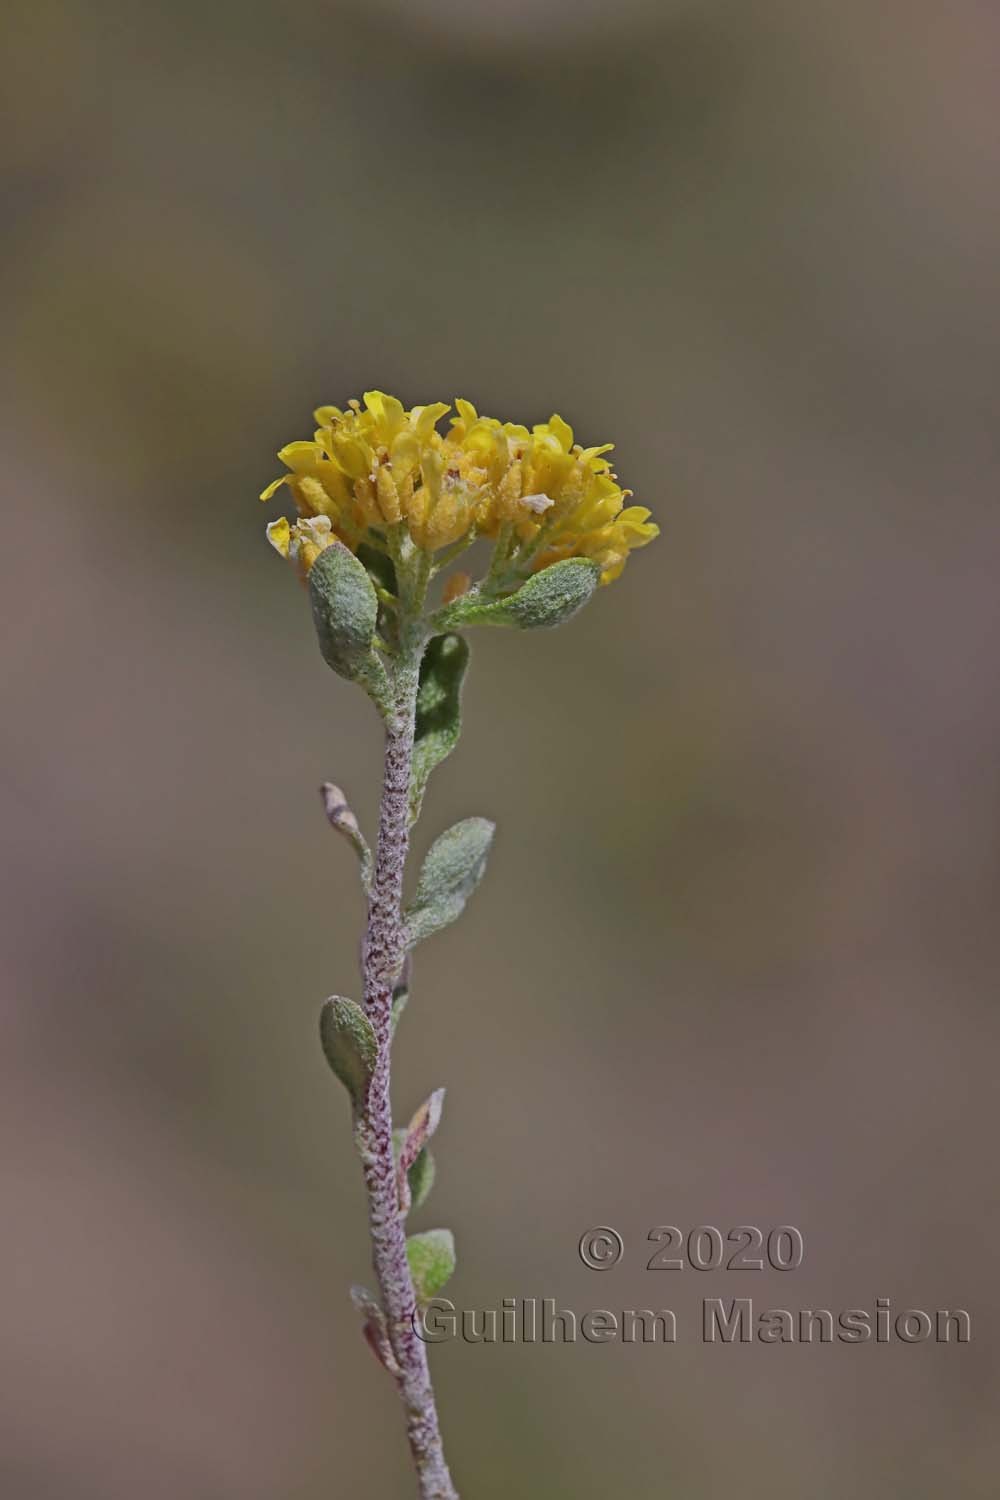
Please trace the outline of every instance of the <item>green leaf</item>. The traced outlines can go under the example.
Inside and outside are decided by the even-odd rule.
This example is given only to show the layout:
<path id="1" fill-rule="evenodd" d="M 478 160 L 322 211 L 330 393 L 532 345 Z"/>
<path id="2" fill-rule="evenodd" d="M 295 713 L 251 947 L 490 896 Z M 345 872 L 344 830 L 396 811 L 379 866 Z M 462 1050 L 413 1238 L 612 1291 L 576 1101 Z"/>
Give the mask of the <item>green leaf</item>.
<path id="1" fill-rule="evenodd" d="M 320 1034 L 323 1050 L 330 1067 L 347 1089 L 357 1110 L 362 1109 L 367 1089 L 378 1058 L 378 1045 L 373 1028 L 361 1008 L 351 1000 L 341 997 L 332 997 L 323 1004 L 320 1017 Z"/>
<path id="2" fill-rule="evenodd" d="M 458 600 L 438 617 L 441 623 L 457 627 L 476 625 L 504 626 L 526 629 L 554 627 L 566 621 L 590 599 L 600 580 L 600 567 L 587 558 L 571 558 L 552 564 L 528 579 L 516 592 L 491 603 L 478 602 L 474 594 Z"/>
<path id="3" fill-rule="evenodd" d="M 397 1178 L 400 1211 L 405 1213 L 412 1207 L 418 1207 L 426 1198 L 433 1184 L 435 1169 L 434 1163 L 425 1147 L 440 1123 L 445 1092 L 443 1088 L 434 1091 L 416 1112 L 406 1129 L 396 1133 Z"/>
<path id="4" fill-rule="evenodd" d="M 323 551 L 317 558 L 309 574 L 309 585 L 314 618 L 324 658 L 333 669 L 348 677 L 354 677 L 356 662 L 365 659 L 371 649 L 377 622 L 378 602 L 374 587 L 364 565 L 339 541 Z"/>
<path id="5" fill-rule="evenodd" d="M 421 1207 L 428 1197 L 436 1178 L 436 1162 L 428 1147 L 424 1147 L 408 1171 L 407 1180 L 410 1197 L 410 1209 L 415 1210 Z"/>
<path id="6" fill-rule="evenodd" d="M 313 616 L 322 655 L 329 666 L 342 677 L 361 682 L 374 697 L 385 698 L 389 688 L 387 673 L 373 646 L 378 614 L 378 602 L 374 586 L 364 565 L 339 541 L 321 552 L 310 571 L 309 584 Z"/>
<path id="7" fill-rule="evenodd" d="M 405 914 L 408 947 L 412 947 L 456 920 L 482 877 L 496 826 L 485 818 L 473 817 L 461 821 L 440 835 L 429 850 L 420 874 L 413 902 Z"/>
<path id="8" fill-rule="evenodd" d="M 410 796 L 410 824 L 417 819 L 428 779 L 433 769 L 449 755 L 457 743 L 461 729 L 461 690 L 469 658 L 469 645 L 459 636 L 452 633 L 434 636 L 428 643 L 421 662 L 416 711 L 415 737 Z"/>
<path id="9" fill-rule="evenodd" d="M 420 1206 L 426 1201 L 436 1178 L 436 1162 L 428 1146 L 424 1146 L 406 1172 L 404 1177 L 400 1176 L 399 1162 L 407 1139 L 407 1130 L 402 1128 L 393 1131 L 393 1145 L 397 1168 L 397 1180 L 399 1188 L 399 1209 L 404 1215 Z"/>
<path id="10" fill-rule="evenodd" d="M 424 1304 L 444 1287 L 454 1271 L 456 1263 L 454 1238 L 452 1232 L 446 1229 L 434 1229 L 408 1238 L 406 1244 L 407 1256 L 418 1304 Z"/>

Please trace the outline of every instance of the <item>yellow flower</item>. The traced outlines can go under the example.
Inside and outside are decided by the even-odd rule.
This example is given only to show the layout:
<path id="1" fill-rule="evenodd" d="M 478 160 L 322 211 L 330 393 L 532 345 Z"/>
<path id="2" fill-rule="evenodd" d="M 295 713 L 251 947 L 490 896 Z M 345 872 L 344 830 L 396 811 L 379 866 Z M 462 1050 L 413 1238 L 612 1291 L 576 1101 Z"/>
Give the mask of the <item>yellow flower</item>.
<path id="1" fill-rule="evenodd" d="M 289 471 L 266 488 L 260 499 L 269 501 L 282 486 L 290 488 L 300 520 L 273 523 L 268 536 L 306 574 L 325 545 L 338 538 L 354 550 L 361 544 L 392 552 L 396 535 L 405 531 L 417 547 L 429 554 L 483 536 L 496 540 L 501 564 L 513 582 L 564 558 L 583 555 L 600 563 L 602 583 L 619 576 L 630 552 L 659 534 L 646 509 L 625 504 L 630 493 L 621 488 L 606 456 L 612 445 L 584 448 L 575 442 L 572 429 L 558 414 L 531 428 L 480 415 L 469 401 L 458 399 L 446 434 L 437 425 L 452 408 L 443 402 L 405 409 L 399 400 L 380 391 L 370 391 L 343 409 L 326 405 L 316 410 L 314 439 L 290 444 L 277 455 Z"/>

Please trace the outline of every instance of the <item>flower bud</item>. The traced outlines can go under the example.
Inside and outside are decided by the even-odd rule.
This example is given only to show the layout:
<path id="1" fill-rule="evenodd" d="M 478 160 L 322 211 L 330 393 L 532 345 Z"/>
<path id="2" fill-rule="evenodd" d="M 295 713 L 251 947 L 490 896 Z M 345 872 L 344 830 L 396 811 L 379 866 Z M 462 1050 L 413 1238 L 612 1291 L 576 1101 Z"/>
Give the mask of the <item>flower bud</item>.
<path id="1" fill-rule="evenodd" d="M 523 471 L 521 462 L 513 462 L 499 485 L 497 497 L 497 513 L 499 521 L 508 522 L 514 519 L 517 511 L 517 503 L 521 496 L 523 484 Z"/>
<path id="2" fill-rule="evenodd" d="M 376 479 L 376 490 L 379 508 L 383 520 L 388 524 L 395 524 L 401 519 L 400 498 L 391 468 L 386 465 L 380 465 L 377 470 Z"/>

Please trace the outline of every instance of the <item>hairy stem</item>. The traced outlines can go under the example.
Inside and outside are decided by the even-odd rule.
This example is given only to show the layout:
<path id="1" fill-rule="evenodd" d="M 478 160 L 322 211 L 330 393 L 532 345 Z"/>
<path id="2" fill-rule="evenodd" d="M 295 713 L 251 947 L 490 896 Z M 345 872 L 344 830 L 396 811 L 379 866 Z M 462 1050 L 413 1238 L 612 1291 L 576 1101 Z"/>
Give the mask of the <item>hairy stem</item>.
<path id="1" fill-rule="evenodd" d="M 373 1259 L 390 1341 L 399 1371 L 397 1381 L 406 1413 L 409 1441 L 423 1500 L 458 1500 L 444 1456 L 426 1348 L 414 1329 L 415 1296 L 406 1253 L 405 1221 L 399 1210 L 390 1097 L 392 992 L 405 958 L 402 910 L 403 877 L 408 846 L 409 800 L 416 702 L 423 638 L 418 629 L 402 634 L 394 675 L 394 703 L 387 717 L 384 771 L 377 849 L 363 953 L 364 1003 L 378 1042 L 378 1059 L 355 1130 L 367 1187 Z"/>

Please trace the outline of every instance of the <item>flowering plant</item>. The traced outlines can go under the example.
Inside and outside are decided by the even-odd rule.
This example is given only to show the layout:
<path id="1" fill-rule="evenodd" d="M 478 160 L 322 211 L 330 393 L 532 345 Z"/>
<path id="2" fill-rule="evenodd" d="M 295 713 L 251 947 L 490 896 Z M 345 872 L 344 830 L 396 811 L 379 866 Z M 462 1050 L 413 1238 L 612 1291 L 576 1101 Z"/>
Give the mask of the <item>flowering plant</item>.
<path id="1" fill-rule="evenodd" d="M 428 1144 L 441 1118 L 444 1090 L 434 1091 L 403 1129 L 394 1129 L 390 1097 L 392 1042 L 409 990 L 410 954 L 417 944 L 457 919 L 482 876 L 495 828 L 486 818 L 466 818 L 438 837 L 426 856 L 412 901 L 403 908 L 403 879 L 409 839 L 431 772 L 452 752 L 459 738 L 461 689 L 470 655 L 464 632 L 480 624 L 527 629 L 559 625 L 587 602 L 597 587 L 619 577 L 631 552 L 659 533 L 647 509 L 629 505 L 606 456 L 611 445 L 582 448 L 559 415 L 531 428 L 481 416 L 469 402 L 459 399 L 447 433 L 438 430 L 450 407 L 440 403 L 405 409 L 397 399 L 374 390 L 345 408 L 319 407 L 312 441 L 293 442 L 278 453 L 288 472 L 264 489 L 265 502 L 287 485 L 295 503 L 296 518 L 280 517 L 266 528 L 271 543 L 296 569 L 308 589 L 321 652 L 331 669 L 365 688 L 385 723 L 385 750 L 378 836 L 373 854 L 341 789 L 327 782 L 322 789 L 328 821 L 354 846 L 369 904 L 362 953 L 363 1003 L 332 996 L 322 1008 L 319 1031 L 326 1058 L 351 1099 L 354 1135 L 365 1178 L 377 1295 L 357 1286 L 352 1291 L 370 1347 L 398 1386 L 406 1414 L 410 1447 L 424 1500 L 458 1500 L 444 1456 L 426 1351 L 416 1325 L 421 1307 L 443 1287 L 456 1264 L 453 1235 L 444 1228 L 406 1235 L 406 1220 L 428 1197 L 436 1172 Z M 493 549 L 480 579 L 450 566 L 482 537 Z"/>

